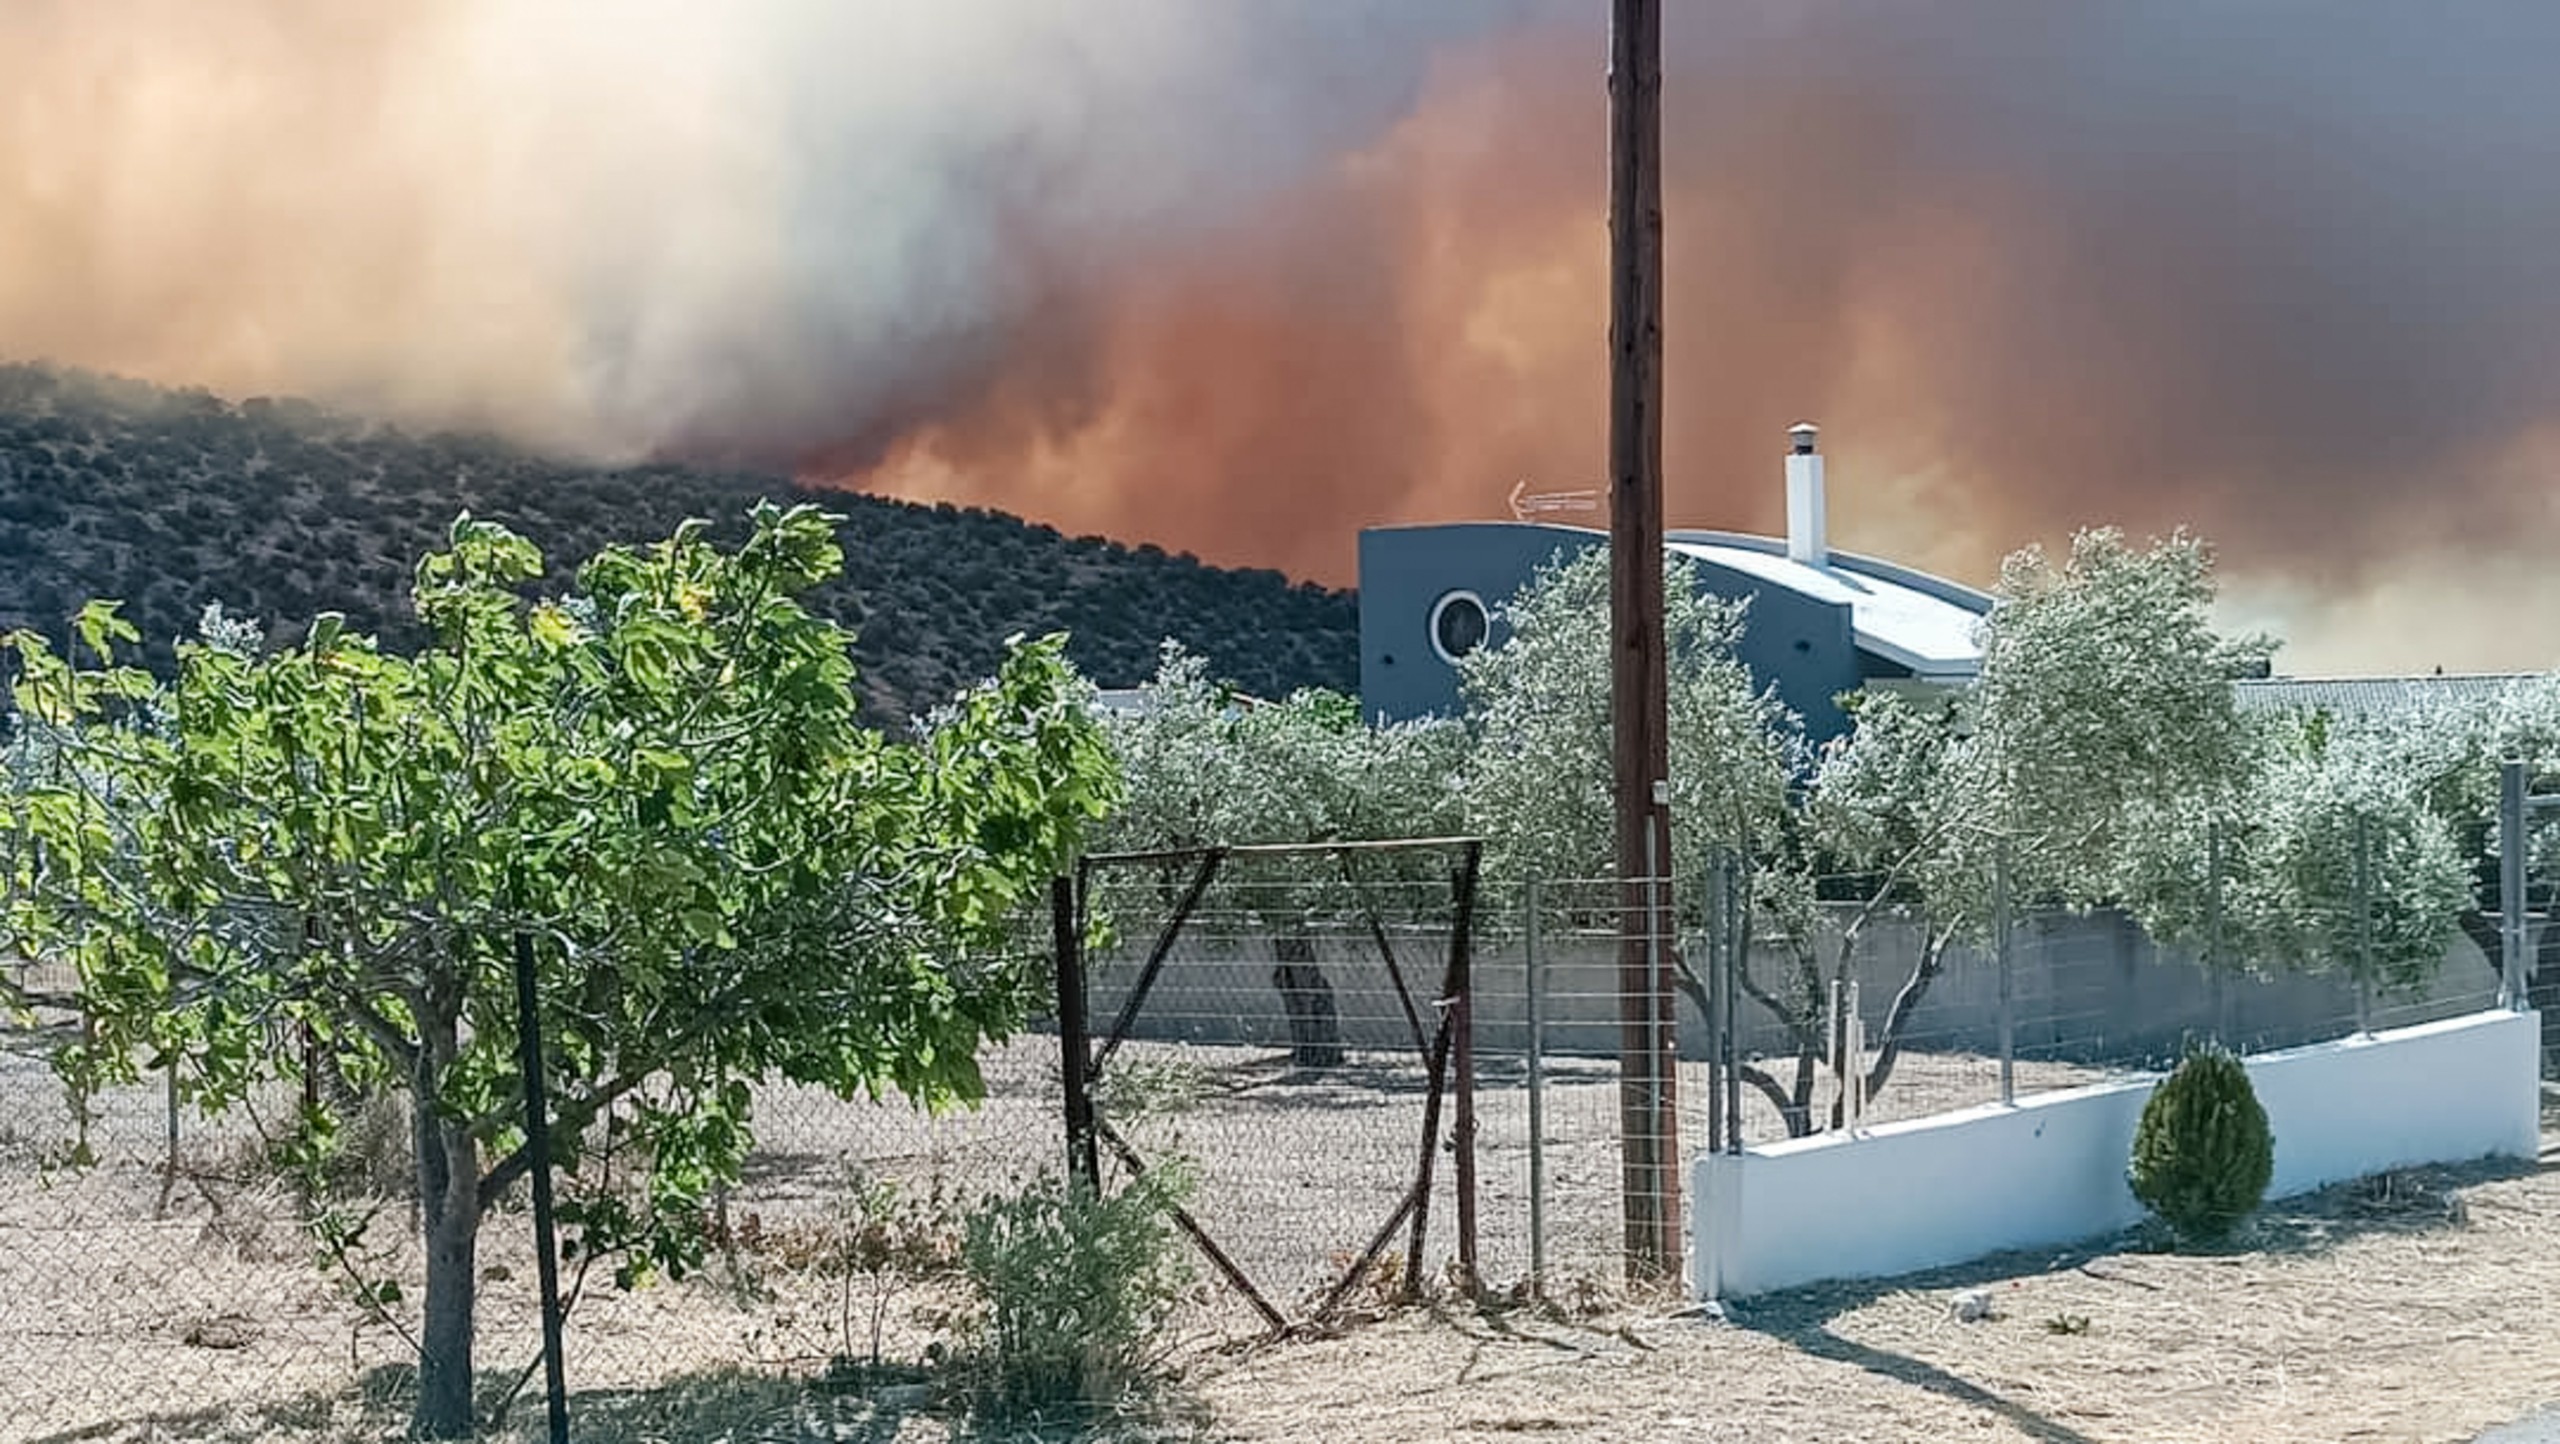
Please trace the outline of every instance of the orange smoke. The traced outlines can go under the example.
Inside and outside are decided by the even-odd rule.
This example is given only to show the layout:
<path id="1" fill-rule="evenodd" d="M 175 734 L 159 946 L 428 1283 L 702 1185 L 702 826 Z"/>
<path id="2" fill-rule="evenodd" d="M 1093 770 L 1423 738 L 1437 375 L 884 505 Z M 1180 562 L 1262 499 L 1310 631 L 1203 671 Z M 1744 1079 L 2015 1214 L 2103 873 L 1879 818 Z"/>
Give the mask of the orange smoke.
<path id="1" fill-rule="evenodd" d="M 915 498 L 995 504 L 1076 529 L 1144 536 L 1221 561 L 1278 565 L 1303 575 L 1349 581 L 1354 530 L 1368 524 L 1501 515 L 1511 486 L 1570 491 L 1600 485 L 1606 421 L 1605 89 L 1586 32 L 1541 26 L 1444 54 L 1414 111 L 1384 137 L 1270 201 L 1185 255 L 1128 268 L 1089 309 L 1104 322 L 1059 338 L 1028 328 L 1022 366 L 1004 366 L 942 413 L 888 437 L 814 454 L 808 473 Z M 1790 144 L 1712 135 L 1672 149 L 1669 280 L 1671 403 L 1665 444 L 1673 524 L 1760 528 L 1777 520 L 1783 427 L 1807 414 L 1836 420 L 1842 542 L 1977 570 L 2014 540 L 2007 516 L 1951 524 L 1946 492 L 1961 485 L 1926 468 L 1941 442 L 1911 391 L 1931 364 L 1895 307 L 1909 287 L 1937 293 L 1981 228 L 1956 195 L 1901 219 L 1895 258 L 1868 256 L 1850 216 L 1791 226 L 1789 196 L 1806 168 L 1870 164 L 1906 117 L 1789 83 L 1726 104 L 1755 111 Z"/>
<path id="2" fill-rule="evenodd" d="M 2138 53 L 2177 27 L 2044 18 L 1994 40 L 1859 7 L 1806 6 L 1795 18 L 1674 16 L 1667 127 L 1669 513 L 1672 523 L 1765 530 L 1779 524 L 1781 430 L 1803 416 L 1826 423 L 1839 542 L 1979 579 L 2007 549 L 2093 523 L 2202 530 L 2251 586 L 2245 612 L 2321 635 L 2305 665 L 2547 665 L 2550 644 L 2360 617 L 2351 635 L 2319 626 L 2317 598 L 2426 595 L 2469 555 L 2560 532 L 2542 484 L 2560 377 L 2531 366 L 2560 336 L 2560 303 L 2527 285 L 2547 203 L 2511 207 L 2510 230 L 2460 246 L 2393 186 L 2433 163 L 2455 190 L 2504 188 L 2476 155 L 2483 137 L 2425 122 L 2390 132 L 2376 175 L 2357 176 L 2336 152 L 2446 55 L 2477 43 L 2436 26 L 2379 38 L 2214 34 L 2155 57 L 2161 78 L 2113 73 L 2107 44 Z M 1000 365 L 912 424 L 806 454 L 810 473 L 913 497 L 987 503 L 1090 529 L 1348 582 L 1358 525 L 1497 516 L 1514 481 L 1562 491 L 1597 484 L 1604 450 L 1605 94 L 1594 13 L 1443 50 L 1414 109 L 1388 132 L 1184 253 L 1128 266 L 1078 308 L 1072 335 L 1023 328 L 1025 367 Z M 2182 78 L 2209 43 L 2229 45 L 2221 85 Z M 2293 134 L 2248 128 L 2287 103 L 2312 114 Z M 2542 136 L 2560 136 L 2560 107 L 2537 102 Z M 2019 17 L 1975 16 L 1982 33 Z"/>
<path id="3" fill-rule="evenodd" d="M 809 470 L 906 496 L 996 505 L 1081 530 L 1144 537 L 1227 562 L 1279 566 L 1301 575 L 1348 581 L 1354 531 L 1363 524 L 1493 514 L 1516 479 L 1552 486 L 1593 483 L 1602 435 L 1605 249 L 1594 244 L 1601 110 L 1556 92 L 1594 81 L 1544 64 L 1553 38 L 1542 33 L 1475 47 L 1436 66 L 1424 105 L 1385 136 L 1213 233 L 1182 255 L 1138 262 L 1111 277 L 1065 365 L 1034 326 L 1025 364 L 1003 366 L 961 404 L 884 440 L 874 456 L 819 453 Z"/>
<path id="4" fill-rule="evenodd" d="M 891 0 L 625 0 L 604 28 L 584 0 L 18 0 L 0 22 L 0 350 L 240 393 L 295 391 L 414 422 L 482 424 L 577 454 L 757 461 L 836 483 L 1004 508 L 1063 526 L 1346 582 L 1360 525 L 1501 515 L 1508 492 L 1594 487 L 1605 453 L 1605 26 L 1598 0 L 1329 0 L 1325 6 L 1203 6 L 1195 0 L 991 0 L 940 9 Z M 1785 425 L 1823 422 L 1839 543 L 1979 579 L 2009 547 L 2099 521 L 2213 537 L 2254 613 L 2322 637 L 2306 665 L 2548 665 L 2552 645 L 2519 628 L 2447 626 L 2383 601 L 2459 593 L 2448 615 L 2499 617 L 2560 587 L 2504 562 L 2560 541 L 2546 479 L 2560 459 L 2560 191 L 2530 184 L 2560 133 L 2560 97 L 2535 68 L 2560 42 L 2560 10 L 2385 10 L 2339 27 L 2303 4 L 2076 7 L 1994 0 L 1956 9 L 1763 0 L 1666 17 L 1668 509 L 1674 525 L 1773 528 Z"/>

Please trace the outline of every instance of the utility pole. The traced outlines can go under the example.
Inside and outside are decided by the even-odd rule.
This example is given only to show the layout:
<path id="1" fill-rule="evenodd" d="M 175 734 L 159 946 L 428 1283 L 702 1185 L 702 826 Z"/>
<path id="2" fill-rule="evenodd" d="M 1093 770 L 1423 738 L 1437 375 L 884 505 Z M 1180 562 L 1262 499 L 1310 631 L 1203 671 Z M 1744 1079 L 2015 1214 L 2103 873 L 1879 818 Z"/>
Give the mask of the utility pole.
<path id="1" fill-rule="evenodd" d="M 1675 1277 L 1681 1256 L 1673 993 L 1668 983 L 1670 849 L 1661 462 L 1662 354 L 1662 225 L 1660 166 L 1660 0 L 1614 0 L 1611 72 L 1610 232 L 1612 241 L 1610 435 L 1613 766 L 1617 864 L 1622 896 L 1620 940 L 1622 1189 L 1627 1269 L 1632 1280 Z"/>

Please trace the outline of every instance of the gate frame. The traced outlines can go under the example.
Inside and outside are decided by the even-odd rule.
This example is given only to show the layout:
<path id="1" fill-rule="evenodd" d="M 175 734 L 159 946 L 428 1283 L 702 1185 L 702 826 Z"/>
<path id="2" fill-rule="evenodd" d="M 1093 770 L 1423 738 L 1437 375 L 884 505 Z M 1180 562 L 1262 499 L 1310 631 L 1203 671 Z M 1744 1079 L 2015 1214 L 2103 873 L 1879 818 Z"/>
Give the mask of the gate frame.
<path id="1" fill-rule="evenodd" d="M 1197 906 L 1228 858 L 1298 856 L 1347 858 L 1356 854 L 1437 849 L 1455 854 L 1451 922 L 1439 996 L 1430 1001 L 1440 1020 L 1426 1042 L 1421 1012 L 1375 908 L 1362 912 L 1426 1068 L 1428 1082 L 1419 1152 L 1412 1184 L 1307 1320 L 1294 1322 L 1272 1304 L 1186 1208 L 1173 1204 L 1168 1215 L 1278 1336 L 1328 1321 L 1402 1228 L 1410 1224 L 1401 1296 L 1409 1303 L 1420 1296 L 1435 1159 L 1442 1145 L 1440 1120 L 1444 1091 L 1453 1114 L 1448 1131 L 1456 1205 L 1457 1260 L 1466 1290 L 1478 1295 L 1476 1132 L 1472 1014 L 1472 934 L 1484 843 L 1472 836 L 1294 844 L 1252 844 L 1087 854 L 1078 858 L 1073 875 L 1053 878 L 1051 902 L 1065 1135 L 1070 1176 L 1079 1186 L 1100 1190 L 1100 1148 L 1106 1145 L 1132 1176 L 1144 1175 L 1146 1163 L 1095 1108 L 1095 1095 L 1107 1064 L 1124 1041 Z M 1138 976 L 1099 1044 L 1092 1034 L 1083 946 L 1090 920 L 1090 880 L 1096 867 L 1187 863 L 1195 869 L 1178 903 L 1159 929 Z"/>

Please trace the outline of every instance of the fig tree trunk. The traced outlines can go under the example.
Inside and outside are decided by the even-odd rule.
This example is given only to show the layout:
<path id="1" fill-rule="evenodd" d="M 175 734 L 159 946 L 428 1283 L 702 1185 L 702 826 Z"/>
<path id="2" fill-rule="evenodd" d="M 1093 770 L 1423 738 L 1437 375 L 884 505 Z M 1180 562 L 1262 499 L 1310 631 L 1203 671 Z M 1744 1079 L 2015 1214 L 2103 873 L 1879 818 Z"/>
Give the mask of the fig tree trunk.
<path id="1" fill-rule="evenodd" d="M 432 1029 L 420 1055 L 414 1129 L 417 1152 L 417 1175 L 425 1259 L 425 1284 L 417 1397 L 410 1429 L 414 1437 L 433 1439 L 467 1438 L 473 1433 L 473 1347 L 476 1280 L 476 1234 L 481 1215 L 477 1147 L 463 1123 L 442 1117 L 434 1104 L 443 1062 L 452 1056 L 453 1030 Z"/>

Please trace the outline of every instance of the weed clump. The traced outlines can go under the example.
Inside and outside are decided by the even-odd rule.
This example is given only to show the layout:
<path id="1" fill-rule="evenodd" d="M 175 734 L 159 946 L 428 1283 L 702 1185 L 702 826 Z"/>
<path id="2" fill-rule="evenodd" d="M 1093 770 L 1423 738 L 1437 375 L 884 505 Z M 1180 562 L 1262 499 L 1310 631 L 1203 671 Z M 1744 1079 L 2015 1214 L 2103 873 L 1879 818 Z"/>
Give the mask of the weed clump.
<path id="1" fill-rule="evenodd" d="M 1186 1173 L 1160 1166 L 1107 1193 L 1044 1173 L 1017 1193 L 991 1198 L 965 1220 L 960 1263 L 978 1303 L 964 1331 L 961 1381 L 969 1404 L 986 1418 L 1005 1421 L 1083 1416 L 1120 1407 L 1157 1380 L 1165 1365 L 1171 1313 L 1189 1279 L 1186 1254 L 1169 1218 L 1189 1189 Z"/>

